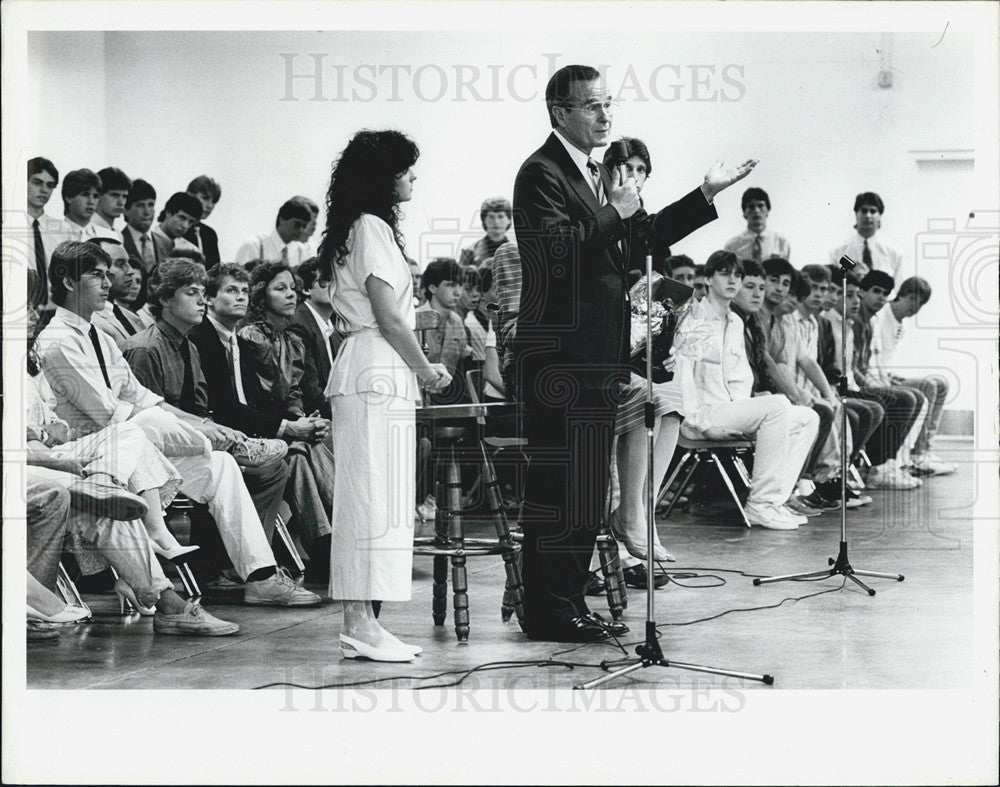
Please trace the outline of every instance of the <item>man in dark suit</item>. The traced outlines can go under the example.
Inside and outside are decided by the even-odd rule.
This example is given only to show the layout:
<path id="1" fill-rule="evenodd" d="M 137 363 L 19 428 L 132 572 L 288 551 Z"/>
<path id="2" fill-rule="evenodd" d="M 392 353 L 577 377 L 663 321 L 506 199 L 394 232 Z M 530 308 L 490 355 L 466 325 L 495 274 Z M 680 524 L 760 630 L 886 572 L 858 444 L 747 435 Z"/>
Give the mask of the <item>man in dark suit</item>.
<path id="1" fill-rule="evenodd" d="M 193 179 L 187 186 L 186 192 L 195 197 L 201 202 L 203 210 L 200 221 L 192 226 L 185 235 L 185 239 L 198 247 L 204 256 L 206 268 L 209 269 L 221 261 L 218 244 L 218 236 L 214 229 L 204 223 L 218 202 L 221 198 L 221 187 L 214 179 L 206 175 L 202 175 Z"/>
<path id="2" fill-rule="evenodd" d="M 303 300 L 297 307 L 289 330 L 301 338 L 305 347 L 304 372 L 301 382 L 304 410 L 310 413 L 318 411 L 327 419 L 331 418 L 331 407 L 325 391 L 332 363 L 341 341 L 332 321 L 334 314 L 329 295 L 329 279 L 321 273 L 315 257 L 303 263 L 296 272 L 303 285 Z"/>
<path id="3" fill-rule="evenodd" d="M 620 390 L 625 382 L 629 332 L 626 265 L 637 229 L 631 220 L 640 206 L 635 180 L 618 167 L 613 175 L 589 156 L 594 148 L 608 143 L 614 104 L 597 70 L 577 64 L 556 71 L 546 87 L 546 102 L 553 133 L 522 165 L 514 186 L 514 225 L 521 256 L 523 277 L 516 342 L 517 377 L 525 410 L 525 432 L 533 456 L 526 480 L 523 547 L 526 632 L 531 639 L 577 642 L 599 641 L 610 636 L 610 627 L 587 609 L 584 591 L 596 536 L 604 518 L 615 413 Z M 718 216 L 711 202 L 717 192 L 749 173 L 756 162 L 729 169 L 718 163 L 706 175 L 704 184 L 654 216 L 652 231 L 668 246 Z"/>

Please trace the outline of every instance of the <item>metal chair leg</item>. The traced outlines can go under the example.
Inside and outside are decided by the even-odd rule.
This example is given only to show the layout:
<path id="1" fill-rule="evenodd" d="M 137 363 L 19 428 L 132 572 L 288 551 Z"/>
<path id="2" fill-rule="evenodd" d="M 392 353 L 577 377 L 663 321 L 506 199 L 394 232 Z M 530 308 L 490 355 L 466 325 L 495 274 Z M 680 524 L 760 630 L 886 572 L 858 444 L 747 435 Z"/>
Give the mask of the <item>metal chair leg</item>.
<path id="1" fill-rule="evenodd" d="M 689 470 L 678 487 L 663 516 L 668 517 L 685 490 L 687 489 L 692 477 L 702 462 L 701 455 L 696 452 L 689 452 L 689 456 L 693 459 Z"/>
<path id="2" fill-rule="evenodd" d="M 305 571 L 305 565 L 295 545 L 289 530 L 282 517 L 279 515 L 275 517 L 275 530 L 286 550 L 291 557 L 300 576 Z"/>
<path id="3" fill-rule="evenodd" d="M 713 450 L 710 455 L 716 466 L 740 513 L 741 517 L 749 529 L 751 525 L 746 515 L 742 504 L 736 491 L 732 481 L 725 469 L 717 453 Z"/>

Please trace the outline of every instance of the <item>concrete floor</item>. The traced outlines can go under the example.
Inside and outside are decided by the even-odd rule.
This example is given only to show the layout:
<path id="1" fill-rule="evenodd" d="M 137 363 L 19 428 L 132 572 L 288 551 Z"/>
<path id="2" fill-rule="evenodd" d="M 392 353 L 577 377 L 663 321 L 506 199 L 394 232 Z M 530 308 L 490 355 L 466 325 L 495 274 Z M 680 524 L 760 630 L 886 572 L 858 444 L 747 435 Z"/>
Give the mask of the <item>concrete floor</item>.
<path id="1" fill-rule="evenodd" d="M 839 539 L 839 513 L 824 514 L 795 532 L 748 529 L 731 520 L 700 520 L 685 514 L 658 523 L 661 540 L 679 559 L 671 568 L 678 583 L 716 585 L 699 588 L 672 583 L 655 594 L 663 650 L 668 659 L 775 676 L 775 689 L 968 689 L 972 684 L 973 525 L 974 465 L 967 460 L 954 475 L 926 480 L 922 489 L 909 492 L 871 492 L 874 504 L 848 513 L 849 538 L 854 568 L 905 574 L 905 582 L 871 579 L 878 595 L 871 597 L 841 578 L 754 587 L 747 576 L 822 570 L 836 553 Z M 471 637 L 468 644 L 457 644 L 450 624 L 435 628 L 431 620 L 431 560 L 415 558 L 413 601 L 386 605 L 381 619 L 397 636 L 424 647 L 424 654 L 411 664 L 391 665 L 342 660 L 337 649 L 340 605 L 329 601 L 319 608 L 285 611 L 207 601 L 212 612 L 240 624 L 241 632 L 233 637 L 203 639 L 153 636 L 151 618 L 122 619 L 113 615 L 114 595 L 87 596 L 98 615 L 93 623 L 64 630 L 58 643 L 28 646 L 27 683 L 28 689 L 248 689 L 283 681 L 309 687 L 380 680 L 373 688 L 428 686 L 458 679 L 464 671 L 486 662 L 557 660 L 582 666 L 508 667 L 469 675 L 462 688 L 495 689 L 563 689 L 601 675 L 600 662 L 623 654 L 610 644 L 576 646 L 528 642 L 515 622 L 501 623 L 500 609 L 504 573 L 500 558 L 469 559 Z M 614 684 L 616 688 L 640 685 L 667 689 L 764 687 L 757 683 L 672 669 L 641 670 Z M 632 589 L 624 620 L 633 629 L 623 640 L 630 654 L 643 636 L 645 601 L 643 592 Z M 606 612 L 605 599 L 591 599 L 592 610 Z M 938 451 L 960 462 L 961 451 L 942 450 Z M 825 590 L 832 592 L 798 601 L 789 600 Z M 684 624 L 737 609 L 713 620 Z M 455 675 L 427 678 L 449 670 Z"/>

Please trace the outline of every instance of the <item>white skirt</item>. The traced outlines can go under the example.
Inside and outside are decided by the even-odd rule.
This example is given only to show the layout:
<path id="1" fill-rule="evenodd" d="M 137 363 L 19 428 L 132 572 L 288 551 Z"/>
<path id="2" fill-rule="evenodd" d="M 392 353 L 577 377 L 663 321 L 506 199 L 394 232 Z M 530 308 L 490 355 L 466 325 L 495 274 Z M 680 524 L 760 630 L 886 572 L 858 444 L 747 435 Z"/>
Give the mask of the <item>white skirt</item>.
<path id="1" fill-rule="evenodd" d="M 334 445 L 337 467 L 334 482 L 329 594 L 332 599 L 404 601 L 411 599 L 416 460 L 415 402 L 408 398 L 368 392 L 331 397 Z"/>

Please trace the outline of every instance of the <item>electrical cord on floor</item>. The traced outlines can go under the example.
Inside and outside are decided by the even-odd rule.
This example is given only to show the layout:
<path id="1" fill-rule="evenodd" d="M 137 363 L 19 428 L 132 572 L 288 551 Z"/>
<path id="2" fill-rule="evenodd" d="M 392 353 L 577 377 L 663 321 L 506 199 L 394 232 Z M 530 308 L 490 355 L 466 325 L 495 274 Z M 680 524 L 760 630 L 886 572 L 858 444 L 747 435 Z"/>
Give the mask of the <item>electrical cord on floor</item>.
<path id="1" fill-rule="evenodd" d="M 601 669 L 601 664 L 562 661 L 551 659 L 532 659 L 534 660 L 488 662 L 466 669 L 445 671 L 425 676 L 403 675 L 395 675 L 350 682 L 333 683 L 311 686 L 289 682 L 276 682 L 254 687 L 252 690 L 261 690 L 280 687 L 308 690 L 345 689 L 404 680 L 415 681 L 427 681 L 449 676 L 461 676 L 456 680 L 445 683 L 413 686 L 411 690 L 419 690 L 454 687 L 462 684 L 467 678 L 476 673 L 506 669 L 516 669 L 532 667 L 564 667 L 570 670 L 579 667 Z"/>

